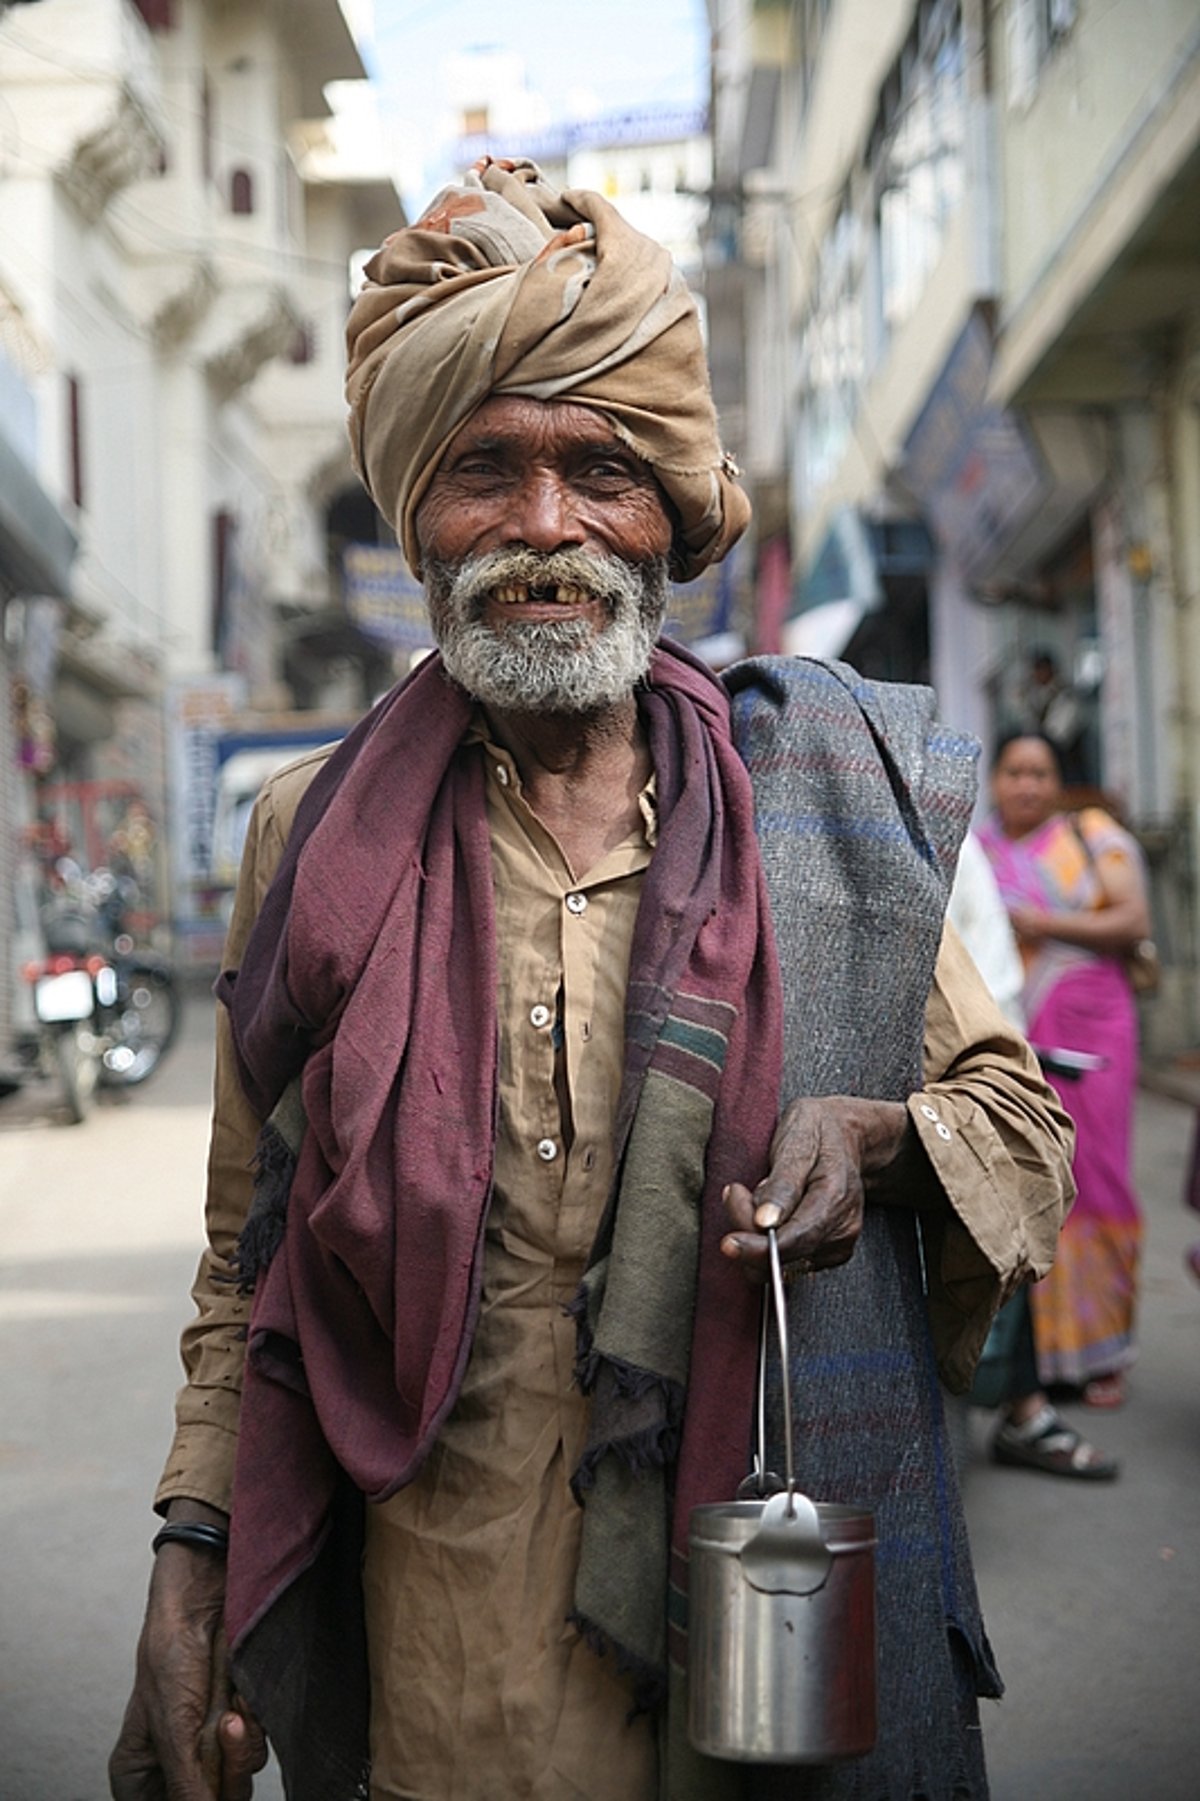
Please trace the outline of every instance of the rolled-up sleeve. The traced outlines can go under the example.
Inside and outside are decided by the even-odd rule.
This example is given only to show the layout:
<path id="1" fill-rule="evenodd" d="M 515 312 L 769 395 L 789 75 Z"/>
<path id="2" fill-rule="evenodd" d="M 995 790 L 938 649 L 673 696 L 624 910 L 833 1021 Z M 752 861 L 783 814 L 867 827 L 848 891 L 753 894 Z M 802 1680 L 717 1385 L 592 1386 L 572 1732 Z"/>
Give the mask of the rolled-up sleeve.
<path id="1" fill-rule="evenodd" d="M 909 1113 L 948 1205 L 922 1211 L 930 1313 L 940 1370 L 951 1390 L 967 1388 L 996 1308 L 1024 1282 L 1045 1274 L 1053 1260 L 1061 1223 L 1075 1193 L 1071 1170 L 1074 1128 L 1042 1074 L 1032 1049 L 998 1009 L 953 928 L 946 926 L 926 1011 L 923 1086 L 908 1102 Z"/>

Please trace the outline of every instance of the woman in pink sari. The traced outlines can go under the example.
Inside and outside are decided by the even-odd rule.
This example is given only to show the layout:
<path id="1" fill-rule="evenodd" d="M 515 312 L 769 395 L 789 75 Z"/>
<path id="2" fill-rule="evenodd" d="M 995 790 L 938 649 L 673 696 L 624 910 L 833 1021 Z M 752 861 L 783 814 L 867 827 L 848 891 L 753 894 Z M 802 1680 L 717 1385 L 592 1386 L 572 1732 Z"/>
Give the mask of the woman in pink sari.
<path id="1" fill-rule="evenodd" d="M 1135 841 L 1103 809 L 1091 807 L 1077 814 L 1064 812 L 1060 771 L 1053 743 L 1039 736 L 1018 734 L 1001 741 L 992 773 L 994 812 L 980 832 L 1014 927 L 1025 968 L 1024 1000 L 1028 1037 L 1047 1063 L 1047 1075 L 1077 1127 L 1074 1172 L 1079 1194 L 1064 1227 L 1055 1266 L 1029 1293 L 1040 1383 L 1078 1388 L 1090 1405 L 1117 1406 L 1123 1400 L 1123 1373 L 1134 1359 L 1134 1315 L 1143 1220 L 1130 1175 L 1132 1118 L 1137 1056 L 1137 1019 L 1124 958 L 1150 931 L 1141 853 Z M 1083 1067 L 1059 1074 L 1054 1065 L 1072 1062 L 1049 1053 L 1075 1053 Z"/>

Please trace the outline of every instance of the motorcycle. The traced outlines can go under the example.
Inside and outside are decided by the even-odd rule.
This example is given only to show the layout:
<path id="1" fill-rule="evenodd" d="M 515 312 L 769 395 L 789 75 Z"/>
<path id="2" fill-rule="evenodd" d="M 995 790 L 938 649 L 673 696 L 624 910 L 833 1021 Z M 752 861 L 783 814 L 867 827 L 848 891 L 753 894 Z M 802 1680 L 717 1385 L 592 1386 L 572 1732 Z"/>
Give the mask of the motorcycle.
<path id="1" fill-rule="evenodd" d="M 49 954 L 44 961 L 26 966 L 25 975 L 33 985 L 35 1015 L 38 1025 L 36 1051 L 41 1073 L 58 1078 L 68 1116 L 74 1124 L 86 1119 L 99 1080 L 101 1048 L 92 1027 L 99 993 L 112 990 L 112 971 L 98 958 L 77 958 L 73 953 L 59 952 Z"/>
<path id="2" fill-rule="evenodd" d="M 130 901 L 136 894 L 136 885 L 102 867 L 86 879 L 85 888 L 103 928 L 115 987 L 110 1000 L 98 996 L 99 1019 L 106 1041 L 101 1060 L 101 1082 L 109 1086 L 136 1086 L 151 1076 L 176 1038 L 181 1020 L 181 1003 L 170 960 L 145 946 L 139 947 L 124 925 Z"/>
<path id="3" fill-rule="evenodd" d="M 85 1120 L 98 1086 L 131 1087 L 150 1077 L 177 1035 L 182 1009 L 169 961 L 154 951 L 138 947 L 123 925 L 129 886 L 103 868 L 86 877 L 79 875 L 41 909 L 45 955 L 26 964 L 24 974 L 32 986 L 38 1036 L 31 1054 L 42 1074 L 58 1079 L 68 1119 L 77 1124 Z"/>

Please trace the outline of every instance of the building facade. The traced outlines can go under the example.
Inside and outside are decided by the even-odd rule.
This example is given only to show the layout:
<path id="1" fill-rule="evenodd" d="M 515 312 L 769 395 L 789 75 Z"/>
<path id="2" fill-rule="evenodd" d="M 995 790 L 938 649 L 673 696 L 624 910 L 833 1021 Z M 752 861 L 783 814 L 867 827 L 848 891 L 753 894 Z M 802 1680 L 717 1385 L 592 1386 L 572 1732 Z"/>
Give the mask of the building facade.
<path id="1" fill-rule="evenodd" d="M 340 168 L 328 84 L 365 82 L 363 58 L 335 0 L 39 0 L 0 17 L 0 97 L 9 126 L 0 145 L 0 378 L 17 393 L 17 453 L 74 542 L 69 576 L 16 583 L 8 656 L 21 659 L 23 620 L 35 620 L 43 693 L 17 692 L 43 739 L 19 764 L 8 838 L 65 845 L 85 869 L 105 859 L 130 810 L 152 838 L 145 913 L 175 924 L 178 954 L 213 952 L 198 879 L 184 882 L 167 848 L 184 840 L 188 802 L 175 784 L 180 697 L 214 683 L 232 708 L 257 714 L 300 705 L 358 710 L 378 686 L 380 651 L 345 624 L 339 566 L 329 547 L 328 509 L 351 480 L 341 390 L 351 259 L 403 219 L 395 188 L 380 172 Z"/>
<path id="2" fill-rule="evenodd" d="M 1107 795 L 1142 839 L 1151 867 L 1156 928 L 1169 978 L 1143 1021 L 1152 1046 L 1167 1050 L 1199 1038 L 1195 683 L 1200 677 L 1196 373 L 1200 280 L 1200 20 L 1187 0 L 712 0 L 716 169 L 707 258 L 713 336 L 759 510 L 756 619 L 762 647 L 847 657 L 870 675 L 933 681 L 946 718 L 989 741 L 1054 695 L 1072 788 Z"/>

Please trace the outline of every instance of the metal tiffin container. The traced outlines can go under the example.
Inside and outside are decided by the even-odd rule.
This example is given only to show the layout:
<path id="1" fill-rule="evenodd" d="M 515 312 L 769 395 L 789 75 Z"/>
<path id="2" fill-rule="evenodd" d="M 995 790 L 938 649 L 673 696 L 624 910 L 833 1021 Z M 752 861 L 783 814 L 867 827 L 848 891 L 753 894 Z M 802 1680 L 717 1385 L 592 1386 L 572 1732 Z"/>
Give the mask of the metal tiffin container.
<path id="1" fill-rule="evenodd" d="M 775 1231 L 768 1233 L 772 1280 L 764 1305 L 759 1361 L 756 1465 L 734 1501 L 693 1508 L 689 1533 L 688 1702 L 689 1737 L 697 1750 L 713 1757 L 750 1763 L 815 1764 L 853 1758 L 872 1750 L 876 1735 L 875 1520 L 870 1510 L 812 1501 L 795 1489 L 785 1303 Z M 786 1483 L 765 1472 L 765 1381 L 768 1313 L 773 1309 L 782 1361 Z"/>

